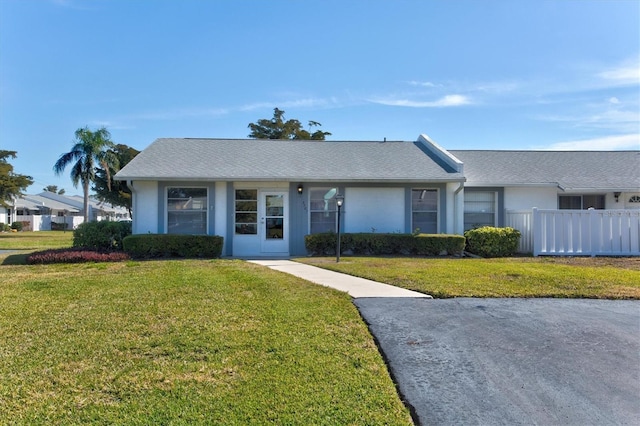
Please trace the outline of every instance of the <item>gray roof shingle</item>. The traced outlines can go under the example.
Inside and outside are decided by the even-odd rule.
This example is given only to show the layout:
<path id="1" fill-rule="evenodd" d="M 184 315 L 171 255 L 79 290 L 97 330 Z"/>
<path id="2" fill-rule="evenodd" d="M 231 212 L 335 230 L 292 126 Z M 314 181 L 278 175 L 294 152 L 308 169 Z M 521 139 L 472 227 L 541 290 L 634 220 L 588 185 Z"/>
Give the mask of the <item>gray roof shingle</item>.
<path id="1" fill-rule="evenodd" d="M 464 173 L 467 180 L 466 186 L 544 185 L 556 185 L 565 190 L 617 190 L 640 191 L 640 151 L 507 151 L 485 150 L 450 150 L 450 152 L 464 163 Z"/>
<path id="2" fill-rule="evenodd" d="M 263 140 L 195 139 L 163 138 L 157 140 L 139 154 L 117 174 L 116 178 L 123 180 L 131 179 L 142 180 L 197 180 L 250 181 L 266 180 L 277 181 L 349 181 L 370 182 L 393 181 L 463 181 L 463 175 L 445 168 L 417 142 L 338 142 Z"/>

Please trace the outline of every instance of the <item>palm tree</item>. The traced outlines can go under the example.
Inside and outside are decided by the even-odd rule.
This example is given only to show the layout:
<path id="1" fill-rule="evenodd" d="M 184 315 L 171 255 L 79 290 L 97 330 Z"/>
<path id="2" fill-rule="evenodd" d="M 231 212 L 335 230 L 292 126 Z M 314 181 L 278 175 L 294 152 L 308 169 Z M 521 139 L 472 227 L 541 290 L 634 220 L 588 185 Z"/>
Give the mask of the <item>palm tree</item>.
<path id="1" fill-rule="evenodd" d="M 56 175 L 61 175 L 68 165 L 72 164 L 70 176 L 75 187 L 77 187 L 79 181 L 82 185 L 84 198 L 84 221 L 89 222 L 89 189 L 90 183 L 94 181 L 96 168 L 99 165 L 109 173 L 109 166 L 117 169 L 117 160 L 110 149 L 114 147 L 114 143 L 110 139 L 111 135 L 105 127 L 103 127 L 94 132 L 85 127 L 76 130 L 75 135 L 76 140 L 70 152 L 62 154 L 55 164 L 53 168 Z M 110 182 L 110 175 L 107 181 Z"/>

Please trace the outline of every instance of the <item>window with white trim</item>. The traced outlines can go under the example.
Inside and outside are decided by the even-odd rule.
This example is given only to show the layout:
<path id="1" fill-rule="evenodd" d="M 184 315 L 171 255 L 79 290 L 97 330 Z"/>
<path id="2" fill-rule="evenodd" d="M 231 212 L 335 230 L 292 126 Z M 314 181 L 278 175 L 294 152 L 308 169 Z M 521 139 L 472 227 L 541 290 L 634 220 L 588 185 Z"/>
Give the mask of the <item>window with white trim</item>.
<path id="1" fill-rule="evenodd" d="M 598 209 L 605 209 L 605 195 L 599 194 L 583 194 L 581 195 L 560 195 L 558 203 L 559 209 L 563 209 L 586 210 L 591 208 Z"/>
<path id="2" fill-rule="evenodd" d="M 252 235 L 256 235 L 258 231 L 257 223 L 258 215 L 258 189 L 237 189 L 235 192 L 235 234 Z"/>
<path id="3" fill-rule="evenodd" d="M 412 231 L 418 231 L 421 233 L 434 234 L 438 232 L 438 190 L 434 189 L 412 189 Z"/>
<path id="4" fill-rule="evenodd" d="M 309 191 L 309 201 L 310 205 L 309 210 L 310 214 L 309 225 L 309 233 L 312 234 L 327 232 L 335 232 L 337 228 L 337 207 L 335 197 L 337 193 L 337 188 L 322 187 L 324 188 L 311 188 Z"/>
<path id="5" fill-rule="evenodd" d="M 172 234 L 207 234 L 207 213 L 208 209 L 207 192 L 206 188 L 173 187 L 175 188 L 168 188 L 167 197 L 167 233 Z"/>
<path id="6" fill-rule="evenodd" d="M 464 198 L 464 231 L 484 226 L 496 226 L 496 191 L 465 191 Z"/>

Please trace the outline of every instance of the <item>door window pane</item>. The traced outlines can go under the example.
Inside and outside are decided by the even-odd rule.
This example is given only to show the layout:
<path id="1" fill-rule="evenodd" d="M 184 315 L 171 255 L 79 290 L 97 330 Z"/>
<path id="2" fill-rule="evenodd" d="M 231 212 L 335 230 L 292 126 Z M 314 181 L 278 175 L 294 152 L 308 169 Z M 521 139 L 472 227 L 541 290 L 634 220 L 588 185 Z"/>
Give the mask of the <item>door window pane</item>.
<path id="1" fill-rule="evenodd" d="M 284 195 L 265 195 L 265 237 L 271 239 L 280 239 L 284 238 Z"/>
<path id="2" fill-rule="evenodd" d="M 266 238 L 276 239 L 280 239 L 284 238 L 284 233 L 283 218 L 268 218 L 265 220 L 266 232 Z"/>

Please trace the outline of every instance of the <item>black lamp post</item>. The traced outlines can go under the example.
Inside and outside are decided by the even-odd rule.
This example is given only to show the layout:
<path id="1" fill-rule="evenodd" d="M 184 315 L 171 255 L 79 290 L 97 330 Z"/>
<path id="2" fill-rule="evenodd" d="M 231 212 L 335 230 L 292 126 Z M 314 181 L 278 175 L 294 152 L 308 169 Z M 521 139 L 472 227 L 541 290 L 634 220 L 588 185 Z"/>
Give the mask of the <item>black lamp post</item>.
<path id="1" fill-rule="evenodd" d="M 337 239 L 336 260 L 337 264 L 340 260 L 340 232 L 341 212 L 341 208 L 344 202 L 344 196 L 338 193 L 335 197 L 336 198 L 337 212 Z"/>

